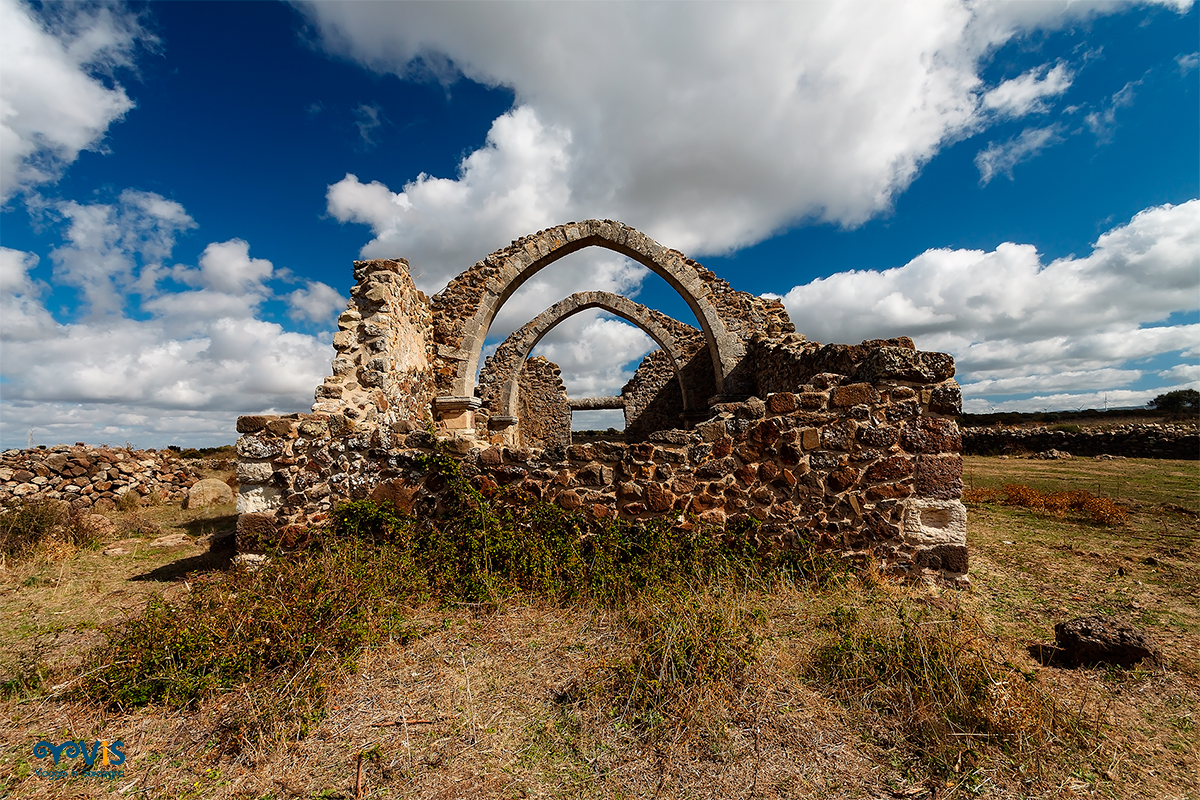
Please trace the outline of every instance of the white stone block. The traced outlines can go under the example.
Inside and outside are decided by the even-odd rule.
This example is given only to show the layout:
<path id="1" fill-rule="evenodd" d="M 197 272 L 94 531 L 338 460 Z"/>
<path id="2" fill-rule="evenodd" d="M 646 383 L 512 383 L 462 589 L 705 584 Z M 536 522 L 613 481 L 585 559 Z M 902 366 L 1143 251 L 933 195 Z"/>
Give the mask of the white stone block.
<path id="1" fill-rule="evenodd" d="M 240 485 L 237 500 L 237 514 L 273 511 L 281 506 L 284 498 L 282 492 L 278 487 L 267 485 Z"/>
<path id="2" fill-rule="evenodd" d="M 966 507 L 958 500 L 946 500 L 911 499 L 906 501 L 903 522 L 905 540 L 910 544 L 928 546 L 945 544 L 966 545 Z"/>

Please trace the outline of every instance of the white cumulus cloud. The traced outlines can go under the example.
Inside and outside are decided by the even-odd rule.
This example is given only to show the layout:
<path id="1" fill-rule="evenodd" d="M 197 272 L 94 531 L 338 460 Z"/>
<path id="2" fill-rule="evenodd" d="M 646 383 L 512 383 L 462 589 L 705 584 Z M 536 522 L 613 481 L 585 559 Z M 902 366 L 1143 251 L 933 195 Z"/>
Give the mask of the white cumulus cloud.
<path id="1" fill-rule="evenodd" d="M 821 341 L 851 341 L 904 334 L 913 335 L 921 348 L 953 353 L 966 394 L 1000 395 L 1126 385 L 1143 376 L 1130 362 L 1176 352 L 1184 359 L 1200 345 L 1200 324 L 1168 324 L 1172 314 L 1194 312 L 1200 305 L 1197 278 L 1200 273 L 1200 199 L 1181 204 L 1152 207 L 1099 237 L 1090 256 L 1068 257 L 1044 264 L 1033 246 L 1005 243 L 991 251 L 939 249 L 927 251 L 903 266 L 882 271 L 849 271 L 793 288 L 782 298 L 798 329 Z M 1184 376 L 1190 368 L 1181 366 L 1177 375 Z"/>
<path id="2" fill-rule="evenodd" d="M 118 67 L 131 66 L 139 42 L 150 43 L 154 40 L 141 28 L 136 17 L 118 7 L 83 4 L 46 4 L 38 13 L 21 0 L 0 0 L 0 72 L 3 76 L 3 92 L 0 96 L 0 201 L 7 201 L 15 192 L 56 180 L 81 151 L 100 147 L 108 127 L 135 106 L 122 85 L 102 78 Z"/>
<path id="3" fill-rule="evenodd" d="M 1045 65 L 1027 72 L 1016 78 L 1005 81 L 995 88 L 985 93 L 982 98 L 983 108 L 1004 116 L 1024 116 L 1031 113 L 1044 113 L 1048 108 L 1046 98 L 1059 96 L 1069 88 L 1073 79 L 1072 72 L 1061 62 L 1050 68 Z"/>
<path id="4" fill-rule="evenodd" d="M 58 283 L 78 288 L 92 310 L 77 320 L 58 321 L 45 305 L 45 287 L 31 276 L 39 261 L 34 254 L 0 247 L 0 335 L 5 343 L 0 371 L 4 403 L 0 434 L 4 447 L 24 446 L 31 434 L 37 443 L 68 441 L 202 444 L 231 442 L 238 413 L 306 411 L 332 357 L 329 329 L 317 336 L 290 331 L 264 317 L 263 304 L 276 297 L 287 272 L 252 254 L 248 242 L 238 239 L 208 244 L 195 266 L 164 267 L 179 231 L 195 226 L 182 206 L 152 193 L 123 192 L 114 203 L 65 204 L 60 208 L 67 244 L 52 253 Z M 312 282 L 284 297 L 295 316 L 329 327 L 342 297 L 323 283 Z"/>
<path id="5" fill-rule="evenodd" d="M 724 253 L 759 241 L 805 219 L 854 226 L 886 211 L 939 149 L 998 120 L 1037 112 L 1072 84 L 1069 64 L 1046 66 L 988 88 L 979 73 L 996 48 L 1016 37 L 1128 8 L 1129 4 L 1056 2 L 983 4 L 952 0 L 907 4 L 863 0 L 839 3 L 550 4 L 542 3 L 300 3 L 326 51 L 408 79 L 432 75 L 448 85 L 459 77 L 514 90 L 517 104 L 494 122 L 485 146 L 462 161 L 456 176 L 418 176 L 396 191 L 366 175 L 351 175 L 329 187 L 329 211 L 337 219 L 370 225 L 373 237 L 363 256 L 409 256 L 429 290 L 514 237 L 574 218 L 618 218 L 689 254 Z M 1054 129 L 1044 128 L 989 158 L 995 172 L 1051 143 Z M 1171 2 L 1181 12 L 1191 3 Z"/>

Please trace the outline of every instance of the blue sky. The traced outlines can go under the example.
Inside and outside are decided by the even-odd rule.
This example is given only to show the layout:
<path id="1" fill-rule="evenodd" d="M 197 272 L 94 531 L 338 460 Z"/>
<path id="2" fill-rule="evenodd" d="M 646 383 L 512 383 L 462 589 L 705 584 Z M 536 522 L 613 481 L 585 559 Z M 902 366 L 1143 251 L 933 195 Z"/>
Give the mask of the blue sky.
<path id="1" fill-rule="evenodd" d="M 518 236 L 575 218 L 617 218 L 696 258 L 744 291 L 782 296 L 800 332 L 823 342 L 912 334 L 920 348 L 954 353 L 968 411 L 1141 405 L 1159 392 L 1200 385 L 1200 27 L 1193 3 L 622 3 L 194 3 L 59 5 L 0 0 L 0 446 L 68 442 L 202 445 L 232 441 L 238 413 L 305 411 L 332 358 L 331 331 L 351 284 L 350 261 L 360 257 L 406 256 L 422 289 L 436 293 L 454 274 Z M 692 323 L 689 310 L 657 276 L 612 253 L 584 251 L 537 275 L 507 303 L 491 332 L 493 343 L 562 297 L 585 288 L 617 291 Z M 580 314 L 552 330 L 536 351 L 559 363 L 571 395 L 615 394 L 653 343 L 641 331 L 601 313 Z M 605 427 L 615 420 L 581 415 L 580 425 Z"/>

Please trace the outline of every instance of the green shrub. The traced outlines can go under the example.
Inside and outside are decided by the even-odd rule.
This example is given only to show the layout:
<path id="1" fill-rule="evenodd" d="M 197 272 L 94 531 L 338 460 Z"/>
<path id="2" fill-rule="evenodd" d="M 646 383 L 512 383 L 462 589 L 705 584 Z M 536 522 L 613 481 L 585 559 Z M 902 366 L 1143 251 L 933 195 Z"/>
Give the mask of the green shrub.
<path id="1" fill-rule="evenodd" d="M 405 553 L 392 546 L 373 546 L 357 541 L 341 541 L 327 550 L 301 558 L 274 560 L 257 570 L 235 569 L 220 578 L 196 584 L 188 595 L 176 602 L 153 597 L 141 615 L 129 620 L 93 657 L 96 668 L 78 691 L 122 710 L 159 702 L 178 707 L 188 707 L 217 692 L 239 691 L 255 709 L 253 717 L 235 714 L 230 718 L 244 727 L 268 728 L 282 721 L 301 722 L 319 716 L 329 675 L 352 666 L 361 650 L 389 636 L 405 639 L 411 636 L 401 608 L 413 576 Z"/>

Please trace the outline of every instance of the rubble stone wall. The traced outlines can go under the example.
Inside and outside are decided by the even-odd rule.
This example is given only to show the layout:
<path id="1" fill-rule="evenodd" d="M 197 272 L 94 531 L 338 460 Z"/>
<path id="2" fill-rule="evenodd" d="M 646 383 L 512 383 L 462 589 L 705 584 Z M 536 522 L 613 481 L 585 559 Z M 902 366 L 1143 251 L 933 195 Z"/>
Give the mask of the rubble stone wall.
<path id="1" fill-rule="evenodd" d="M 332 364 L 332 373 L 316 391 L 314 411 L 344 416 L 352 420 L 375 420 L 383 426 L 400 419 L 430 419 L 433 390 L 431 355 L 432 316 L 428 298 L 412 284 L 406 260 L 354 261 L 355 282 L 347 308 L 338 319 L 339 330 L 334 337 L 335 357 Z"/>
<path id="2" fill-rule="evenodd" d="M 172 451 L 136 450 L 121 448 L 58 445 L 53 447 L 5 451 L 0 457 L 0 504 L 16 498 L 33 499 L 47 498 L 67 501 L 78 510 L 112 508 L 122 495 L 132 491 L 140 497 L 154 497 L 166 501 L 182 501 L 199 476 L 189 463 L 180 459 Z"/>
<path id="3" fill-rule="evenodd" d="M 1108 455 L 1135 458 L 1183 459 L 1194 460 L 1200 459 L 1200 433 L 1195 426 L 1164 424 L 1129 424 L 1108 429 L 1084 430 L 1077 432 L 1053 430 L 1045 427 L 1025 429 L 982 427 L 965 428 L 963 432 L 964 452 L 971 455 L 987 455 L 1037 453 L 1055 449 L 1076 456 Z"/>
<path id="4" fill-rule="evenodd" d="M 498 447 L 451 440 L 464 469 L 485 492 L 513 484 L 532 497 L 595 516 L 642 519 L 691 513 L 712 524 L 753 517 L 761 522 L 761 536 L 783 547 L 800 539 L 880 563 L 889 570 L 959 580 L 966 571 L 965 509 L 961 503 L 961 437 L 955 419 L 930 409 L 930 389 L 891 374 L 871 383 L 851 383 L 845 375 L 823 373 L 791 391 L 714 407 L 714 417 L 690 430 L 661 431 L 639 445 L 603 443 L 536 449 Z M 339 499 L 376 496 L 408 510 L 436 508 L 438 490 L 414 470 L 417 454 L 432 452 L 437 439 L 426 431 L 412 430 L 387 451 L 330 435 L 324 414 L 240 420 L 239 453 L 272 453 L 265 482 L 273 485 L 278 502 L 271 508 L 252 508 L 243 502 L 240 510 L 268 513 L 244 514 L 239 526 L 239 548 L 247 549 L 296 543 L 311 524 L 325 520 Z M 239 469 L 243 498 L 257 489 Z M 326 477 L 331 461 L 350 468 Z"/>
<path id="5" fill-rule="evenodd" d="M 522 447 L 542 449 L 549 448 L 565 448 L 571 444 L 572 411 L 568 403 L 567 394 L 557 365 L 543 357 L 537 356 L 526 361 L 519 374 L 519 397 L 518 416 L 521 420 L 519 442 Z"/>
<path id="6" fill-rule="evenodd" d="M 246 552 L 294 545 L 343 500 L 373 496 L 425 513 L 436 513 L 441 482 L 428 482 L 417 467 L 422 453 L 448 452 L 485 493 L 514 486 L 520 496 L 557 503 L 568 510 L 599 517 L 684 519 L 689 513 L 714 524 L 755 519 L 766 542 L 782 545 L 804 540 L 903 572 L 960 580 L 967 568 L 961 474 L 960 396 L 950 355 L 916 351 L 910 339 L 873 340 L 856 345 L 821 345 L 796 334 L 781 304 L 736 291 L 705 268 L 618 222 L 590 221 L 563 225 L 519 240 L 464 272 L 430 300 L 415 289 L 402 260 L 355 262 L 356 285 L 336 338 L 333 373 L 318 390 L 312 413 L 238 418 L 239 548 Z M 700 331 L 650 311 L 630 311 L 644 327 L 658 325 L 665 349 L 651 353 L 622 392 L 631 443 L 569 444 L 570 406 L 553 363 L 523 357 L 550 319 L 519 330 L 474 397 L 475 367 L 489 324 L 505 299 L 529 276 L 569 252 L 595 244 L 633 257 L 667 279 L 696 313 Z M 512 421 L 494 401 L 514 370 L 518 372 L 516 416 L 527 422 L 525 441 L 497 432 Z M 605 304 L 622 308 L 629 300 L 606 298 Z"/>

